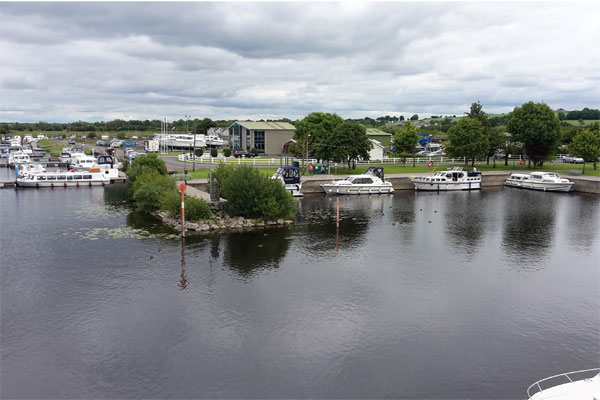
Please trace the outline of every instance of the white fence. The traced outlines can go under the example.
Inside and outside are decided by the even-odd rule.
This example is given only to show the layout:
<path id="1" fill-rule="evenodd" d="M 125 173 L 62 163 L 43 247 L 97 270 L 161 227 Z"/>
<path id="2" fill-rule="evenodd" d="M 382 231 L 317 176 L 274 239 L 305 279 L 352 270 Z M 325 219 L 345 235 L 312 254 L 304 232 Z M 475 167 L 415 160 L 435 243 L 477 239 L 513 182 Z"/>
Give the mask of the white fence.
<path id="1" fill-rule="evenodd" d="M 205 154 L 196 158 L 196 163 L 205 164 L 213 163 L 216 164 L 222 163 L 232 165 L 270 166 L 274 167 L 284 164 L 284 157 L 267 157 L 245 158 L 225 157 L 221 155 L 212 158 L 209 154 Z M 356 165 L 413 165 L 413 157 L 407 157 L 405 162 L 403 157 L 387 157 L 380 160 L 359 160 Z M 418 165 L 425 165 L 431 161 L 435 164 L 465 164 L 465 158 L 456 158 L 441 156 L 434 156 L 432 157 L 415 157 L 414 163 Z M 301 166 L 306 165 L 306 162 L 315 164 L 319 161 L 315 159 L 301 159 L 293 158 L 292 161 L 297 161 Z M 513 163 L 528 158 L 520 155 L 511 155 L 508 160 Z M 504 161 L 504 158 L 496 159 L 497 163 Z M 555 159 L 560 160 L 562 155 L 557 155 Z M 329 166 L 334 166 L 335 162 L 329 162 Z M 338 163 L 338 166 L 343 167 L 344 163 Z M 186 162 L 192 162 L 190 159 Z"/>

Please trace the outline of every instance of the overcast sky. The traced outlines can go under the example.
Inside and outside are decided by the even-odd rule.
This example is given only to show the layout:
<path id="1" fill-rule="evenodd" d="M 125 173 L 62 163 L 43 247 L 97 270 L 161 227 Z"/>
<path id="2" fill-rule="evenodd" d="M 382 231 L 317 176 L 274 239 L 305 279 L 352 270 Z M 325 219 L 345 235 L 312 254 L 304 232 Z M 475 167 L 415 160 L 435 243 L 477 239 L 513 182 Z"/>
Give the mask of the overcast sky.
<path id="1" fill-rule="evenodd" d="M 584 107 L 598 108 L 600 97 L 600 4 L 595 2 L 506 3 L 408 2 L 296 3 L 252 2 L 114 3 L 0 3 L 0 121 L 53 121 L 184 118 L 238 119 L 301 118 L 313 111 L 334 112 L 347 119 L 388 115 L 461 115 L 478 99 L 488 113 L 507 112 L 527 101 L 544 102 L 553 108 L 580 109 Z"/>

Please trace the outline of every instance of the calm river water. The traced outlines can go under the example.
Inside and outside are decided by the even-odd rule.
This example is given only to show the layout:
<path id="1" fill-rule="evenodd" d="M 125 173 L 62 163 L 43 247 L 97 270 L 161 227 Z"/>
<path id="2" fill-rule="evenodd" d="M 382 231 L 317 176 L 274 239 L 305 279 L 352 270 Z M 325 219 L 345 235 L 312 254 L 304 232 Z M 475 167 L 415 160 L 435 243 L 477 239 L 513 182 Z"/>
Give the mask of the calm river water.
<path id="1" fill-rule="evenodd" d="M 543 193 L 501 188 L 474 192 L 429 194 L 407 191 L 391 196 L 340 197 L 341 225 L 336 236 L 335 197 L 309 196 L 301 200 L 298 223 L 291 227 L 190 237 L 183 242 L 176 234 L 112 201 L 113 195 L 102 188 L 82 189 L 0 190 L 1 255 L 0 398 L 15 398 L 524 398 L 529 383 L 560 372 L 597 367 L 600 354 L 600 198 L 592 195 Z"/>

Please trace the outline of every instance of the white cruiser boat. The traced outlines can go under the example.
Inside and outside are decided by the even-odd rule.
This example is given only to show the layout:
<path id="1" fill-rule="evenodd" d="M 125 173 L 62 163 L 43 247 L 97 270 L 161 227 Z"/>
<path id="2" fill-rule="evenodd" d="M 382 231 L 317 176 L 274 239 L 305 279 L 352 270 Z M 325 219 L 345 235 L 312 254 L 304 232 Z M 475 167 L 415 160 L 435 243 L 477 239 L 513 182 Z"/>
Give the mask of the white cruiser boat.
<path id="1" fill-rule="evenodd" d="M 57 170 L 25 175 L 17 178 L 17 186 L 24 187 L 53 187 L 80 187 L 105 185 L 110 183 L 110 179 L 107 173 L 96 166 L 88 171 L 65 171 Z"/>
<path id="2" fill-rule="evenodd" d="M 209 135 L 205 135 L 205 141 L 206 145 L 215 147 L 218 146 L 223 146 L 224 142 L 222 138 L 216 135 L 212 134 L 207 134 Z"/>
<path id="3" fill-rule="evenodd" d="M 8 156 L 8 164 L 10 168 L 14 168 L 16 163 L 17 164 L 21 164 L 30 163 L 31 161 L 30 155 L 28 153 L 21 151 L 12 151 Z"/>
<path id="4" fill-rule="evenodd" d="M 561 178 L 558 174 L 551 172 L 543 172 L 533 172 L 529 174 L 513 173 L 506 179 L 505 184 L 507 186 L 528 189 L 545 191 L 568 192 L 572 191 L 574 183 L 565 178 Z"/>
<path id="5" fill-rule="evenodd" d="M 159 140 L 159 146 L 165 149 L 178 150 L 189 150 L 193 148 L 205 148 L 207 145 L 205 138 L 205 135 L 195 134 L 160 134 L 155 138 Z"/>
<path id="6" fill-rule="evenodd" d="M 324 184 L 320 185 L 326 194 L 378 194 L 393 193 L 394 191 L 391 182 L 386 182 L 384 179 L 383 167 L 369 167 L 365 173 L 360 175 L 352 175 L 342 180 L 335 180 L 328 184 Z"/>
<path id="7" fill-rule="evenodd" d="M 61 152 L 60 156 L 59 157 L 59 161 L 62 163 L 67 163 L 67 164 L 71 162 L 71 158 L 76 154 L 83 154 L 83 149 L 81 148 L 64 147 Z"/>
<path id="8" fill-rule="evenodd" d="M 47 171 L 44 165 L 37 163 L 26 163 L 22 164 L 18 164 L 16 168 L 16 173 L 17 177 L 32 174 L 47 172 Z"/>
<path id="9" fill-rule="evenodd" d="M 415 190 L 434 191 L 467 190 L 474 190 L 481 189 L 481 172 L 477 171 L 468 171 L 461 167 L 454 167 L 445 171 L 437 171 L 434 175 L 422 177 L 410 177 L 411 182 L 415 185 Z"/>
<path id="10" fill-rule="evenodd" d="M 87 169 L 98 166 L 96 158 L 90 155 L 87 155 L 83 153 L 74 153 L 71 158 L 69 162 L 69 168 L 82 169 Z"/>
<path id="11" fill-rule="evenodd" d="M 600 399 L 600 368 L 583 370 L 565 373 L 546 378 L 534 383 L 527 390 L 528 400 L 595 400 Z M 551 386 L 550 382 L 554 382 L 555 386 Z"/>
<path id="12" fill-rule="evenodd" d="M 277 169 L 277 170 L 271 178 L 271 179 L 280 180 L 284 186 L 286 190 L 290 192 L 294 197 L 302 197 L 303 195 L 301 191 L 302 184 L 300 181 L 299 167 L 284 166 Z"/>

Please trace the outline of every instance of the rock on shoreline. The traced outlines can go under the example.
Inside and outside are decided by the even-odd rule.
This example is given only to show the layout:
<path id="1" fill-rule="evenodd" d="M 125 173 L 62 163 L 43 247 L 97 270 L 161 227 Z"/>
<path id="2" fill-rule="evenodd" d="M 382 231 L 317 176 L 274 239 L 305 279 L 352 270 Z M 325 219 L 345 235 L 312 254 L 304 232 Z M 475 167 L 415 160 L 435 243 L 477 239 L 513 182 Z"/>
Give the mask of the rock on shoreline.
<path id="1" fill-rule="evenodd" d="M 240 230 L 253 228 L 277 226 L 281 226 L 293 224 L 293 221 L 289 220 L 280 219 L 276 221 L 267 221 L 267 222 L 243 218 L 244 217 L 235 217 L 215 215 L 214 217 L 208 220 L 200 221 L 185 221 L 185 233 L 198 233 L 225 230 Z M 162 221 L 166 225 L 177 231 L 181 231 L 181 219 L 177 217 L 173 217 L 169 216 L 168 212 L 159 210 L 153 214 Z"/>

